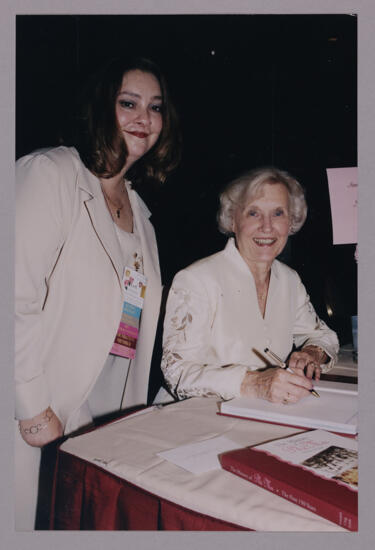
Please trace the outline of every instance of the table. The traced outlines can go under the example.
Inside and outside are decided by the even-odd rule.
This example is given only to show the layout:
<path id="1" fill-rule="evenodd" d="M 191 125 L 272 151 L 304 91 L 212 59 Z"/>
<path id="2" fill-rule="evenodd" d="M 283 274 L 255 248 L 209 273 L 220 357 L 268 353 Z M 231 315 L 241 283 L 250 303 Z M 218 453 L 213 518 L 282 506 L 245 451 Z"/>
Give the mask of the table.
<path id="1" fill-rule="evenodd" d="M 353 360 L 353 349 L 351 345 L 343 345 L 340 349 L 337 362 L 333 368 L 325 375 L 322 375 L 322 379 L 341 380 L 344 382 L 348 382 L 357 383 L 358 371 L 358 363 Z"/>
<path id="2" fill-rule="evenodd" d="M 131 415 L 88 433 L 66 440 L 59 449 L 51 523 L 52 529 L 85 530 L 95 529 L 106 530 L 128 529 L 147 530 L 216 530 L 299 531 L 346 531 L 335 524 L 224 470 L 219 469 L 199 474 L 193 474 L 158 456 L 158 452 L 221 435 L 229 437 L 240 447 L 259 443 L 269 439 L 290 435 L 299 431 L 295 428 L 216 415 L 218 409 L 217 398 L 193 398 L 159 408 L 148 408 L 141 414 Z"/>

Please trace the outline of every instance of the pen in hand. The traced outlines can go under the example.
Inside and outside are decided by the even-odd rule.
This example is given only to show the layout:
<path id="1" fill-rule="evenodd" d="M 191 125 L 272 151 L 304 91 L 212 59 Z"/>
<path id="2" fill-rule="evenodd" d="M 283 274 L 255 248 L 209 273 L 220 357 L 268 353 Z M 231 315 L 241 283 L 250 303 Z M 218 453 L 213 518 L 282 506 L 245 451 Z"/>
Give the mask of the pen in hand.
<path id="1" fill-rule="evenodd" d="M 278 363 L 280 367 L 286 370 L 292 374 L 294 374 L 294 371 L 288 367 L 286 363 L 283 361 L 275 354 L 268 348 L 265 348 L 264 351 L 266 354 Z M 316 397 L 320 397 L 319 393 L 315 391 L 317 390 L 312 389 L 307 391 L 311 392 L 310 393 Z"/>

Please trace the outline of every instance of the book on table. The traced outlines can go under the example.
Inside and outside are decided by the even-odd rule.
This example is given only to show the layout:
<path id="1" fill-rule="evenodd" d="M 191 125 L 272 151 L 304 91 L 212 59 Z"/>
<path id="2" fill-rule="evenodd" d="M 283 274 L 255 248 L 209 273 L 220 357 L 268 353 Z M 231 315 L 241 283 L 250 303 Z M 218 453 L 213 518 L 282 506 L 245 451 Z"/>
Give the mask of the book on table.
<path id="1" fill-rule="evenodd" d="M 320 430 L 311 430 L 256 446 L 223 452 L 219 457 L 222 468 L 317 514 L 353 532 L 358 529 L 358 445 L 355 439 Z"/>
<path id="2" fill-rule="evenodd" d="M 285 405 L 272 403 L 263 399 L 244 397 L 239 397 L 220 403 L 220 414 L 279 424 L 305 428 L 321 429 L 354 436 L 357 432 L 358 412 L 358 389 L 356 384 L 325 381 L 320 381 L 314 385 L 314 389 L 320 394 L 319 398 L 310 395 L 301 399 L 298 403 Z"/>

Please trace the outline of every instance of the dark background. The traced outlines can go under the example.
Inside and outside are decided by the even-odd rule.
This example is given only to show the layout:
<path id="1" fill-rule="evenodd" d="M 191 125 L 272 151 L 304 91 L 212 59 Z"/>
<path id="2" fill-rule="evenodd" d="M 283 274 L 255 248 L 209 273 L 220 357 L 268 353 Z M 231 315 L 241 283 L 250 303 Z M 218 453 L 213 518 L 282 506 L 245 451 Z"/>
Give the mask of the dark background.
<path id="1" fill-rule="evenodd" d="M 244 169 L 271 164 L 291 172 L 305 188 L 309 207 L 308 219 L 300 232 L 289 240 L 281 259 L 299 271 L 318 314 L 337 331 L 342 344 L 351 342 L 350 316 L 357 313 L 355 245 L 333 245 L 326 168 L 357 166 L 357 21 L 354 15 L 286 15 L 50 16 L 16 16 L 16 85 L 16 152 L 19 157 L 39 147 L 58 145 L 71 130 L 75 102 L 80 88 L 90 74 L 111 57 L 128 52 L 150 57 L 160 65 L 165 73 L 180 115 L 184 144 L 182 164 L 160 189 L 144 189 L 141 194 L 153 213 L 152 219 L 158 238 L 163 281 L 167 289 L 175 272 L 195 260 L 222 249 L 227 239 L 216 230 L 216 213 L 220 189 Z"/>

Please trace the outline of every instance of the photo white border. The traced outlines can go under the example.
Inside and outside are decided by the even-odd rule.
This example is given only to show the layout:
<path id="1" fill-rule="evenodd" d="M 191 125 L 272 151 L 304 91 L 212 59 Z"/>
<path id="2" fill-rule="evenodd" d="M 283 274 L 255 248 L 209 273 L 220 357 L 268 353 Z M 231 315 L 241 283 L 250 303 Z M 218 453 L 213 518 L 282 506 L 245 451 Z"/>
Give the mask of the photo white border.
<path id="1" fill-rule="evenodd" d="M 302 548 L 306 550 L 322 548 L 367 550 L 373 546 L 375 530 L 374 525 L 375 490 L 373 464 L 375 456 L 374 415 L 375 368 L 370 362 L 375 323 L 375 222 L 375 183 L 373 162 L 374 156 L 375 5 L 373 0 L 213 0 L 152 1 L 142 0 L 29 0 L 3 0 L 0 7 L 0 140 L 1 178 L 0 187 L 1 315 L 0 322 L 1 375 L 0 424 L 1 433 L 0 454 L 1 489 L 0 506 L 0 539 L 3 548 L 19 550 L 55 550 L 71 548 L 107 550 L 122 548 L 130 549 L 177 550 L 205 548 L 218 550 L 227 548 L 278 549 Z M 13 190 L 15 147 L 15 15 L 32 14 L 95 14 L 100 15 L 133 14 L 227 14 L 358 14 L 359 40 L 359 318 L 360 414 L 360 529 L 358 533 L 324 533 L 192 532 L 52 532 L 14 533 L 13 478 L 13 425 L 12 421 L 13 395 L 10 390 L 13 386 L 13 243 L 14 195 Z"/>

